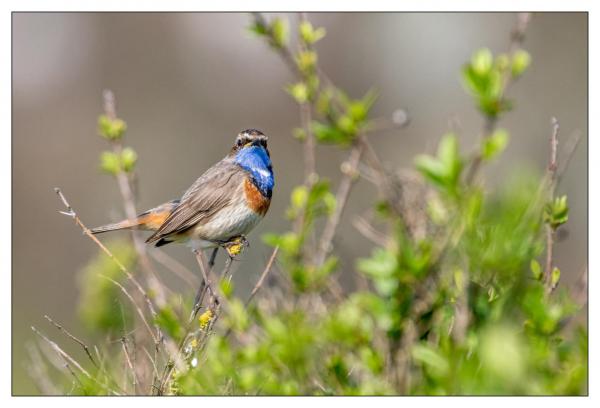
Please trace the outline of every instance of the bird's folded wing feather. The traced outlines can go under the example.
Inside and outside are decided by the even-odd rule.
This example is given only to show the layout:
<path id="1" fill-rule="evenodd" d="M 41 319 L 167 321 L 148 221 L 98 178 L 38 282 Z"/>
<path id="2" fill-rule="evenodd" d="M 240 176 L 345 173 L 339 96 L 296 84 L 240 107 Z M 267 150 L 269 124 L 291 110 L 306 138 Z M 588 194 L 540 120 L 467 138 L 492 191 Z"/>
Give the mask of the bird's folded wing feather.
<path id="1" fill-rule="evenodd" d="M 227 206 L 235 199 L 234 195 L 238 189 L 240 183 L 244 180 L 245 172 L 239 165 L 228 161 L 221 161 L 212 167 L 196 180 L 183 196 L 179 205 L 154 234 L 149 237 L 146 242 L 151 243 L 164 237 L 182 232 L 194 226 L 209 220 L 218 212 Z"/>

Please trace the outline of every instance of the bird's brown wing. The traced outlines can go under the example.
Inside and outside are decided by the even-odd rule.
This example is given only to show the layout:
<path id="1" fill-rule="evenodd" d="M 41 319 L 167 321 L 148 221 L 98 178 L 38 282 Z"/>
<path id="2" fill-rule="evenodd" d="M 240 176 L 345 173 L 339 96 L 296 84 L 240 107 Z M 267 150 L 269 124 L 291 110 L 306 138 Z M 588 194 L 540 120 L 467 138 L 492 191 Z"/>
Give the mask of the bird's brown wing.
<path id="1" fill-rule="evenodd" d="M 149 244 L 165 237 L 183 232 L 196 225 L 207 222 L 217 213 L 228 205 L 235 199 L 234 194 L 238 189 L 240 183 L 244 180 L 245 172 L 241 167 L 230 161 L 225 160 L 216 164 L 199 177 L 183 196 L 178 207 L 170 215 L 154 234 L 145 241 Z"/>

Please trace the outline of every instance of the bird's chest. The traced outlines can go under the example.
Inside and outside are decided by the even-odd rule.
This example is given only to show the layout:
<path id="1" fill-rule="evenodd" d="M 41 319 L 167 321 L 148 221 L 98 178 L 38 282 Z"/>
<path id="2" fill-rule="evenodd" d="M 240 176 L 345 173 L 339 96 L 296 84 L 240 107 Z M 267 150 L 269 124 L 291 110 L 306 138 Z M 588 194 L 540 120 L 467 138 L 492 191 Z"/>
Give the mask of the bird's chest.
<path id="1" fill-rule="evenodd" d="M 225 242 L 234 237 L 248 234 L 262 219 L 270 206 L 270 199 L 264 196 L 249 178 L 245 178 L 242 182 L 234 195 L 234 199 L 207 222 L 196 227 L 193 235 L 198 238 L 211 241 L 221 241 Z"/>
<path id="2" fill-rule="evenodd" d="M 254 212 L 262 217 L 266 214 L 269 208 L 271 199 L 262 194 L 259 188 L 254 184 L 250 178 L 246 178 L 244 181 L 244 196 L 247 206 Z"/>

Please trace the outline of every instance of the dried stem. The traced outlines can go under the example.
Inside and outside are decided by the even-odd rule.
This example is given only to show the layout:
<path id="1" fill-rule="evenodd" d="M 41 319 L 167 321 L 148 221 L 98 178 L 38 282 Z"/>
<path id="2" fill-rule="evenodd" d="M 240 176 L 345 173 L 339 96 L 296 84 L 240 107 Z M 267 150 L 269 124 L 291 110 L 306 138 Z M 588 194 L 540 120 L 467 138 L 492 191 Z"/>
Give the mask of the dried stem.
<path id="1" fill-rule="evenodd" d="M 552 123 L 552 131 L 550 139 L 550 153 L 546 176 L 548 200 L 551 202 L 553 200 L 556 183 L 558 166 L 557 161 L 558 142 L 559 124 L 556 118 L 553 117 L 551 121 Z M 556 230 L 548 222 L 546 225 L 546 256 L 544 274 L 544 280 L 548 292 L 552 292 L 554 289 L 551 278 L 553 266 L 553 250 Z"/>
<path id="2" fill-rule="evenodd" d="M 40 332 L 34 327 L 32 325 L 31 329 L 46 342 L 50 345 L 50 346 L 67 364 L 70 363 L 74 366 L 83 374 L 88 378 L 93 379 L 89 372 L 84 369 L 76 360 L 63 350 L 53 341 L 48 338 Z"/>
<path id="3" fill-rule="evenodd" d="M 123 285 L 111 278 L 104 275 L 98 275 L 101 277 L 111 282 L 119 288 L 128 298 L 138 313 L 142 321 L 146 327 L 152 338 L 156 346 L 160 343 L 159 339 L 153 332 L 144 315 L 144 314 L 132 296 Z"/>
<path id="4" fill-rule="evenodd" d="M 340 183 L 336 195 L 336 204 L 334 212 L 328 219 L 323 231 L 322 235 L 315 258 L 315 265 L 318 267 L 322 265 L 331 249 L 332 241 L 334 237 L 353 184 L 356 179 L 357 169 L 362 155 L 364 151 L 364 143 L 361 143 L 362 135 L 354 146 L 351 151 L 348 161 L 342 164 L 342 170 L 344 174 L 343 178 Z"/>
<path id="5" fill-rule="evenodd" d="M 199 310 L 203 302 L 204 295 L 207 290 L 212 298 L 218 303 L 218 298 L 211 284 L 210 278 L 210 274 L 212 267 L 206 265 L 206 261 L 204 257 L 204 253 L 200 250 L 194 250 L 198 264 L 200 268 L 202 275 L 203 280 L 197 292 L 194 302 L 193 309 L 188 321 L 189 325 L 192 322 Z M 216 255 L 216 251 L 213 250 L 209 264 L 214 264 L 214 258 Z"/>
<path id="6" fill-rule="evenodd" d="M 252 290 L 245 304 L 246 308 L 249 305 L 256 294 L 262 286 L 267 276 L 271 270 L 279 250 L 279 246 L 274 248 L 274 249 L 259 279 Z"/>
<path id="7" fill-rule="evenodd" d="M 135 396 L 137 393 L 137 385 L 139 382 L 135 369 L 134 365 L 131 358 L 126 342 L 126 338 L 122 336 L 121 341 L 122 347 L 126 360 L 128 366 L 132 374 L 132 378 L 133 392 Z"/>
<path id="8" fill-rule="evenodd" d="M 187 268 L 178 261 L 167 254 L 163 251 L 158 249 L 148 251 L 151 257 L 189 285 L 193 287 L 197 287 L 200 283 L 199 279 Z"/>
<path id="9" fill-rule="evenodd" d="M 47 367 L 42 358 L 42 356 L 38 349 L 32 343 L 27 343 L 26 346 L 31 362 L 31 363 L 27 365 L 27 370 L 30 376 L 35 382 L 40 392 L 46 395 L 59 395 L 60 393 L 58 388 L 50 379 L 48 372 Z"/>
<path id="10" fill-rule="evenodd" d="M 156 312 L 150 299 L 146 292 L 140 284 L 127 269 L 112 253 L 107 247 L 103 245 L 101 241 L 95 236 L 91 232 L 82 222 L 66 199 L 60 188 L 55 188 L 55 191 L 67 209 L 67 212 L 60 211 L 61 214 L 71 217 L 79 227 L 83 230 L 84 234 L 90 238 L 119 268 L 127 277 L 132 282 L 136 288 L 144 298 L 149 310 L 153 316 L 156 316 Z"/>
<path id="11" fill-rule="evenodd" d="M 145 244 L 135 229 L 132 229 L 131 233 L 135 249 L 138 254 L 142 268 L 145 271 L 148 284 L 155 292 L 160 304 L 164 303 L 164 296 L 163 285 L 159 282 L 156 274 L 148 257 Z M 120 171 L 116 173 L 116 178 L 123 201 L 125 212 L 128 219 L 132 222 L 136 219 L 137 213 L 134 196 L 127 173 Z M 103 102 L 105 114 L 112 120 L 117 119 L 115 98 L 113 92 L 107 89 L 103 91 Z M 114 153 L 120 156 L 122 152 L 123 148 L 120 140 L 112 140 L 111 145 Z"/>
<path id="12" fill-rule="evenodd" d="M 98 365 L 92 356 L 87 345 L 82 341 L 73 335 L 59 324 L 52 320 L 49 316 L 45 315 L 43 316 L 51 323 L 60 331 L 62 332 L 68 337 L 80 345 L 84 350 L 90 360 L 95 367 L 98 368 Z"/>
<path id="13" fill-rule="evenodd" d="M 368 239 L 375 244 L 383 248 L 387 248 L 389 244 L 388 240 L 384 234 L 376 230 L 371 223 L 361 216 L 356 216 L 353 221 L 353 225 L 364 237 Z"/>

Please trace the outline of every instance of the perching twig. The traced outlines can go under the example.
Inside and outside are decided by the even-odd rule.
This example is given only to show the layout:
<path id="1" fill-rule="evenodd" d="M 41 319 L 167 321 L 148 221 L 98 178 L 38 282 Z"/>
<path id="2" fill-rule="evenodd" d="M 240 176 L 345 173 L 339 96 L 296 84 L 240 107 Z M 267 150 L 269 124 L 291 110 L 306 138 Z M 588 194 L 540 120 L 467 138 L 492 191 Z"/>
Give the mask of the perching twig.
<path id="1" fill-rule="evenodd" d="M 51 323 L 60 331 L 62 332 L 68 337 L 80 345 L 84 350 L 90 360 L 96 368 L 99 368 L 98 365 L 92 356 L 87 345 L 82 341 L 73 335 L 59 324 L 52 320 L 48 315 L 44 315 L 45 318 Z"/>
<path id="2" fill-rule="evenodd" d="M 195 298 L 193 307 L 192 312 L 190 315 L 188 323 L 191 323 L 195 317 L 201 306 L 203 301 L 205 291 L 208 291 L 213 298 L 217 299 L 215 292 L 211 284 L 209 276 L 212 269 L 210 265 L 207 272 L 207 268 L 205 264 L 204 253 L 200 250 L 194 250 L 193 252 L 195 253 L 197 261 L 201 271 L 203 280 L 198 290 Z M 216 255 L 216 251 L 213 251 L 210 262 L 214 263 L 214 258 Z"/>

